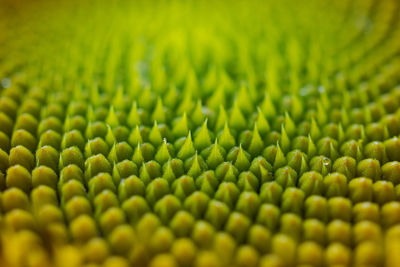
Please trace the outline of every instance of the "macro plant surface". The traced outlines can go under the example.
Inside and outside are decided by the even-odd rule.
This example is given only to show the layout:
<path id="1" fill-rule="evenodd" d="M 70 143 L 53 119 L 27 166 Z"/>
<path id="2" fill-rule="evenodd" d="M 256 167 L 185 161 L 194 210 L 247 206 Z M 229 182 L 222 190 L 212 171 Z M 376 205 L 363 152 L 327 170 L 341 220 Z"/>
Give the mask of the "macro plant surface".
<path id="1" fill-rule="evenodd" d="M 177 1 L 4 1 L 0 4 L 0 266 L 166 266 L 238 266 L 400 266 L 400 1 L 394 0 Z"/>

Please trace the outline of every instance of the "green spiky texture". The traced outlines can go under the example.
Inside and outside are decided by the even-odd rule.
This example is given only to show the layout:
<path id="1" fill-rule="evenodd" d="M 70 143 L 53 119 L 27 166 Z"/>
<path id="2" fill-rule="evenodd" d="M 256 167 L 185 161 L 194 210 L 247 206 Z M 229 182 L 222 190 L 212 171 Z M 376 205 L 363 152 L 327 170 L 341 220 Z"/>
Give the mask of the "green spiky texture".
<path id="1" fill-rule="evenodd" d="M 400 2 L 395 0 L 350 0 L 328 1 L 309 0 L 255 1 L 15 1 L 3 0 L 0 7 L 0 266 L 183 266 L 390 266 L 399 266 L 400 227 Z"/>

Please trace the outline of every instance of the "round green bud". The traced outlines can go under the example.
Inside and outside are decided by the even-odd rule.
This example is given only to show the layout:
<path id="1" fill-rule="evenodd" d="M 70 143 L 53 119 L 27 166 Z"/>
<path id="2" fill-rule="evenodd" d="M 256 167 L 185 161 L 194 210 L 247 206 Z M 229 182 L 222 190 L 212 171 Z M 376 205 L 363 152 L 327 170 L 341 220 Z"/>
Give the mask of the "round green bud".
<path id="1" fill-rule="evenodd" d="M 59 169 L 61 169 L 69 165 L 74 164 L 83 169 L 85 164 L 83 156 L 79 148 L 75 147 L 71 147 L 62 151 L 60 157 Z"/>
<path id="2" fill-rule="evenodd" d="M 292 212 L 298 214 L 302 214 L 303 208 L 303 204 L 305 196 L 305 195 L 304 191 L 300 190 L 301 189 L 290 187 L 292 188 L 288 188 L 283 192 L 281 202 L 281 209 L 284 213 L 288 212 Z"/>
<path id="3" fill-rule="evenodd" d="M 280 205 L 280 202 L 283 191 L 282 187 L 276 182 L 274 180 L 273 182 L 269 182 L 262 185 L 260 191 L 260 201 L 263 203 L 270 203 L 275 205 L 278 206 Z"/>
<path id="4" fill-rule="evenodd" d="M 319 195 L 322 193 L 323 183 L 323 177 L 320 173 L 313 171 L 309 172 L 307 172 L 302 175 L 299 180 L 298 185 L 300 188 L 305 194 L 307 196 L 317 194 L 315 195 Z"/>
<path id="5" fill-rule="evenodd" d="M 228 205 L 228 207 L 233 208 L 239 196 L 240 192 L 236 185 L 234 183 L 228 182 L 223 182 L 219 185 L 218 189 L 215 194 L 214 198 Z"/>
<path id="6" fill-rule="evenodd" d="M 382 265 L 383 261 L 382 249 L 381 245 L 373 242 L 362 242 L 355 248 L 353 261 L 356 267 L 357 266 L 377 266 Z"/>
<path id="7" fill-rule="evenodd" d="M 225 231 L 226 231 L 234 237 L 237 241 L 239 243 L 243 242 L 247 234 L 247 232 L 251 224 L 251 222 L 248 217 L 243 215 L 240 213 L 236 212 L 232 212 L 229 217 L 226 223 L 225 227 Z"/>
<path id="8" fill-rule="evenodd" d="M 16 120 L 15 127 L 14 125 L 15 130 L 24 130 L 28 132 L 33 136 L 36 136 L 38 126 L 38 122 L 36 118 L 30 114 L 28 113 L 23 113 L 19 115 Z"/>
<path id="9" fill-rule="evenodd" d="M 118 126 L 114 128 L 113 129 L 113 135 L 115 136 L 115 140 L 118 142 L 123 142 L 128 141 L 129 136 L 130 132 L 128 128 L 124 126 Z M 118 114 L 120 115 L 120 119 L 123 115 L 124 116 L 122 112 Z"/>
<path id="10" fill-rule="evenodd" d="M 79 243 L 85 243 L 89 240 L 97 236 L 98 234 L 97 227 L 96 229 L 96 224 L 93 219 L 89 216 L 85 214 L 84 214 L 77 217 L 70 223 L 69 227 L 72 238 L 74 240 Z"/>
<path id="11" fill-rule="evenodd" d="M 10 188 L 15 187 L 20 189 L 26 193 L 29 193 L 32 187 L 32 179 L 31 175 L 27 169 L 20 165 L 15 165 L 9 168 L 8 168 L 6 176 L 6 184 L 7 188 Z"/>
<path id="12" fill-rule="evenodd" d="M 167 227 L 161 226 L 156 229 L 152 236 L 150 240 L 149 246 L 151 251 L 155 254 L 161 253 L 168 252 L 172 246 L 174 240 L 174 236 L 170 229 Z"/>
<path id="13" fill-rule="evenodd" d="M 368 202 L 360 202 L 362 203 L 357 203 L 353 208 L 353 221 L 357 223 L 357 222 L 366 221 L 379 222 L 380 220 L 380 214 L 379 207 L 376 203 Z"/>
<path id="14" fill-rule="evenodd" d="M 242 192 L 240 195 L 238 200 L 236 204 L 236 211 L 238 211 L 245 215 L 251 219 L 255 216 L 258 210 L 260 204 L 260 200 L 257 193 L 253 192 Z"/>
<path id="15" fill-rule="evenodd" d="M 26 98 L 20 106 L 19 111 L 22 114 L 26 114 L 24 113 L 30 114 L 34 117 L 36 118 L 40 117 L 40 114 L 41 106 L 38 100 Z"/>
<path id="16" fill-rule="evenodd" d="M 328 200 L 329 217 L 330 219 L 331 220 L 337 219 L 345 221 L 350 221 L 352 217 L 351 218 L 352 212 L 352 203 L 348 198 L 340 197 L 334 197 Z"/>
<path id="17" fill-rule="evenodd" d="M 262 267 L 282 267 L 284 266 L 284 262 L 279 256 L 272 254 L 267 254 L 260 258 L 260 262 L 259 266 Z"/>
<path id="18" fill-rule="evenodd" d="M 318 154 L 321 155 L 325 156 L 334 160 L 337 158 L 338 154 L 338 142 L 335 140 L 329 137 L 326 137 L 319 140 L 317 146 L 318 150 Z"/>
<path id="19" fill-rule="evenodd" d="M 273 232 L 277 229 L 278 224 L 280 220 L 280 215 L 281 213 L 279 208 L 278 207 L 271 204 L 262 204 L 259 209 L 257 214 L 256 221 L 257 223 L 262 225 L 269 229 L 272 233 Z"/>
<path id="20" fill-rule="evenodd" d="M 231 161 L 234 165 L 239 171 L 245 171 L 249 169 L 250 165 L 250 161 L 251 157 L 250 154 L 243 149 L 242 146 L 238 146 L 240 147 L 235 147 L 230 150 L 227 155 L 226 158 L 227 161 Z"/>
<path id="21" fill-rule="evenodd" d="M 385 141 L 384 144 L 389 161 L 399 161 L 400 159 L 400 151 L 399 153 L 400 147 L 400 139 L 396 137 L 394 137 L 390 139 Z"/>
<path id="22" fill-rule="evenodd" d="M 58 151 L 54 148 L 50 146 L 44 146 L 36 150 L 36 162 L 38 166 L 42 165 L 50 168 L 54 171 L 56 172 L 58 171 L 59 159 L 59 155 Z"/>
<path id="23" fill-rule="evenodd" d="M 262 155 L 267 161 L 268 162 L 272 165 L 274 163 L 277 152 L 277 146 L 275 145 L 270 145 L 265 148 L 262 154 Z"/>
<path id="24" fill-rule="evenodd" d="M 17 101 L 16 101 L 12 98 L 6 96 L 2 96 L 0 99 L 0 112 L 2 112 L 8 116 L 13 119 L 17 116 L 16 115 L 18 107 Z"/>
<path id="25" fill-rule="evenodd" d="M 170 168 L 174 174 L 175 178 L 178 177 L 182 176 L 184 173 L 184 165 L 182 161 L 182 160 L 175 158 L 168 160 L 168 162 L 163 165 L 162 171 L 165 175 L 167 169 Z"/>
<path id="26" fill-rule="evenodd" d="M 259 188 L 259 181 L 255 175 L 250 172 L 247 171 L 245 172 L 240 173 L 238 180 L 237 185 L 240 191 L 255 191 L 257 192 Z"/>
<path id="27" fill-rule="evenodd" d="M 344 157 L 338 158 L 334 163 L 332 169 L 334 172 L 338 172 L 344 174 L 349 180 L 354 178 L 356 174 L 356 160 L 353 158 L 346 156 Z"/>
<path id="28" fill-rule="evenodd" d="M 197 219 L 201 218 L 205 212 L 208 206 L 209 201 L 210 199 L 208 195 L 203 192 L 199 191 L 196 191 L 184 200 L 184 208 Z"/>
<path id="29" fill-rule="evenodd" d="M 137 176 L 133 175 L 132 175 L 127 178 L 122 180 L 118 187 L 118 195 L 120 200 L 123 201 L 130 197 L 131 196 L 135 195 L 139 195 L 143 196 L 145 193 L 145 186 L 143 182 Z"/>
<path id="30" fill-rule="evenodd" d="M 400 162 L 396 161 L 391 161 L 393 162 L 389 162 L 383 165 L 381 169 L 382 171 L 382 179 L 388 181 L 392 182 L 395 186 L 396 185 L 400 184 Z"/>
<path id="31" fill-rule="evenodd" d="M 340 151 L 341 155 L 359 160 L 362 156 L 362 148 L 361 143 L 356 141 L 357 140 L 349 140 L 341 145 Z"/>
<path id="32" fill-rule="evenodd" d="M 69 241 L 69 236 L 67 228 L 65 224 L 63 223 L 54 223 L 52 224 L 46 225 L 45 229 L 44 227 L 44 232 L 53 246 L 61 246 L 66 245 Z"/>
<path id="33" fill-rule="evenodd" d="M 181 203 L 179 199 L 173 195 L 165 195 L 159 200 L 155 203 L 154 207 L 154 211 L 159 217 L 163 223 L 168 223 L 175 214 L 175 213 L 181 209 Z"/>
<path id="34" fill-rule="evenodd" d="M 264 158 L 261 156 L 254 158 L 251 164 L 249 169 L 259 180 L 260 178 L 261 183 L 267 182 L 273 180 L 273 177 L 272 173 L 273 169 L 272 165 Z"/>
<path id="35" fill-rule="evenodd" d="M 382 142 L 378 142 L 376 141 L 367 144 L 364 149 L 364 154 L 365 158 L 370 158 L 377 159 L 382 165 L 386 163 L 388 160 L 387 154 L 386 151 L 385 146 Z"/>
<path id="36" fill-rule="evenodd" d="M 99 154 L 102 154 L 103 156 L 107 156 L 109 152 L 109 148 L 107 143 L 101 138 L 100 137 L 96 137 L 96 138 L 90 140 L 86 143 L 84 153 L 86 158 Z"/>
<path id="37" fill-rule="evenodd" d="M 92 178 L 101 173 L 105 173 L 109 174 L 112 172 L 112 168 L 110 163 L 102 154 L 98 154 L 89 158 L 85 161 L 85 180 L 89 182 Z"/>
<path id="38" fill-rule="evenodd" d="M 354 203 L 366 201 L 371 201 L 373 196 L 373 185 L 371 180 L 369 179 L 364 177 L 360 177 L 352 180 L 349 183 L 349 197 L 352 201 Z"/>
<path id="39" fill-rule="evenodd" d="M 272 241 L 272 253 L 279 257 L 282 260 L 283 264 L 282 266 L 289 266 L 294 264 L 296 259 L 296 250 L 297 250 L 295 241 L 294 241 L 288 236 L 284 234 L 277 234 L 273 236 Z"/>
<path id="40" fill-rule="evenodd" d="M 197 254 L 197 250 L 195 244 L 194 246 L 193 241 L 187 238 L 179 238 L 181 239 L 176 239 L 171 248 L 171 252 L 174 257 L 180 266 L 191 266 L 195 259 Z"/>
<path id="41" fill-rule="evenodd" d="M 385 138 L 385 129 L 382 124 L 378 123 L 371 123 L 367 125 L 366 130 L 366 135 L 368 139 L 368 140 L 375 141 L 383 141 Z"/>
<path id="42" fill-rule="evenodd" d="M 214 239 L 215 234 L 215 230 L 212 226 L 212 225 L 205 221 L 200 220 L 195 223 L 191 236 L 191 238 L 196 244 L 198 246 L 201 248 L 206 248 L 212 245 L 212 243 Z"/>
<path id="43" fill-rule="evenodd" d="M 151 213 L 145 213 L 137 223 L 136 226 L 136 231 L 139 240 L 143 240 L 147 243 L 148 241 L 156 230 L 161 224 L 160 220 L 159 219 L 155 214 Z"/>
<path id="44" fill-rule="evenodd" d="M 104 236 L 108 236 L 116 227 L 125 223 L 125 217 L 124 212 L 119 208 L 115 207 L 111 207 L 105 211 L 101 215 L 99 219 L 99 225 L 102 232 Z"/>
<path id="45" fill-rule="evenodd" d="M 2 210 L 7 213 L 8 212 L 17 209 L 24 210 L 28 210 L 30 205 L 28 196 L 21 190 L 21 189 L 13 187 L 15 188 L 10 188 L 6 190 L 2 193 L 1 200 Z"/>
<path id="46" fill-rule="evenodd" d="M 219 182 L 216 177 L 214 171 L 207 171 L 197 177 L 195 182 L 198 190 L 210 196 L 214 196 L 215 191 L 217 188 L 219 184 Z"/>
<path id="47" fill-rule="evenodd" d="M 320 220 L 324 222 L 327 221 L 328 215 L 328 205 L 327 201 L 324 197 L 318 196 L 311 196 L 306 199 L 304 206 L 305 204 L 305 217 L 308 218 L 315 218 Z"/>
<path id="48" fill-rule="evenodd" d="M 360 176 L 366 177 L 371 179 L 374 181 L 379 180 L 381 177 L 381 170 L 379 161 L 375 159 L 365 159 L 361 161 L 360 161 L 357 166 L 357 175 Z"/>
<path id="49" fill-rule="evenodd" d="M 23 230 L 30 230 L 35 231 L 36 229 L 36 224 L 35 220 L 32 215 L 32 214 L 27 211 L 19 209 L 15 209 L 10 211 L 4 216 L 4 226 L 12 231 L 17 232 Z"/>
<path id="50" fill-rule="evenodd" d="M 88 182 L 89 196 L 90 197 L 94 197 L 98 194 L 102 192 L 104 190 L 109 190 L 115 193 L 116 193 L 116 188 L 114 183 L 110 174 L 106 173 L 100 173 L 95 176 Z"/>
<path id="51" fill-rule="evenodd" d="M 49 117 L 40 121 L 38 128 L 38 135 L 40 136 L 44 133 L 49 130 L 52 130 L 60 134 L 63 132 L 63 127 L 59 119 L 55 117 Z"/>
<path id="52" fill-rule="evenodd" d="M 19 146 L 14 147 L 10 150 L 9 161 L 10 166 L 20 165 L 29 171 L 30 171 L 34 168 L 35 164 L 35 159 L 33 155 L 29 150 L 24 147 L 19 145 Z"/>
<path id="53" fill-rule="evenodd" d="M 205 214 L 205 219 L 209 222 L 217 229 L 221 229 L 221 228 L 225 223 L 230 213 L 230 210 L 228 206 L 224 203 L 219 201 L 213 200 L 212 199 L 209 203 L 207 210 Z"/>
<path id="54" fill-rule="evenodd" d="M 93 206 L 95 209 L 95 217 L 97 218 L 99 215 L 107 210 L 112 207 L 117 207 L 119 206 L 119 202 L 115 193 L 107 189 L 105 190 L 95 196 L 93 200 Z"/>
<path id="55" fill-rule="evenodd" d="M 298 246 L 297 255 L 297 263 L 300 264 L 304 264 L 305 266 L 309 265 L 310 266 L 322 266 L 324 258 L 323 259 L 324 252 L 323 254 L 323 249 L 320 244 L 311 241 L 307 241 L 302 243 Z"/>
<path id="56" fill-rule="evenodd" d="M 373 198 L 375 202 L 381 205 L 382 205 L 388 202 L 395 200 L 395 194 L 394 187 L 392 183 L 387 181 L 378 181 L 374 183 L 373 188 Z"/>
<path id="57" fill-rule="evenodd" d="M 189 236 L 192 230 L 195 221 L 192 215 L 186 211 L 178 211 L 174 216 L 171 221 L 169 225 L 175 236 L 180 237 L 185 237 Z"/>
<path id="58" fill-rule="evenodd" d="M 296 137 L 295 137 L 291 143 L 292 143 L 292 149 L 297 150 L 299 150 L 303 152 L 303 153 L 307 153 L 308 149 L 308 138 L 305 136 L 298 136 Z"/>
<path id="59" fill-rule="evenodd" d="M 253 225 L 249 230 L 247 240 L 248 243 L 255 248 L 261 253 L 263 254 L 269 251 L 270 249 L 271 236 L 270 231 L 266 228 L 260 225 Z"/>
<path id="60" fill-rule="evenodd" d="M 381 243 L 382 241 L 382 234 L 381 230 L 380 225 L 370 221 L 363 221 L 354 225 L 353 230 L 353 243 L 357 245 L 363 242 L 370 242 Z"/>
<path id="61" fill-rule="evenodd" d="M 122 207 L 125 213 L 128 218 L 129 222 L 133 224 L 134 223 L 138 222 L 142 216 L 146 213 L 150 211 L 150 209 L 148 204 L 144 198 L 140 196 L 133 196 L 123 202 Z"/>
<path id="62" fill-rule="evenodd" d="M 146 190 L 146 198 L 150 205 L 152 205 L 160 199 L 165 195 L 169 193 L 170 191 L 169 185 L 167 181 L 161 178 L 156 178 L 147 185 Z"/>
<path id="63" fill-rule="evenodd" d="M 123 141 L 118 143 L 113 146 L 108 156 L 109 161 L 114 162 L 122 162 L 120 161 L 131 159 L 133 155 L 133 150 L 129 144 L 127 142 Z"/>
<path id="64" fill-rule="evenodd" d="M 276 144 L 281 138 L 281 134 L 277 131 L 272 131 L 268 133 L 265 139 L 264 143 L 267 145 Z M 280 129 L 280 126 L 279 127 Z"/>
<path id="65" fill-rule="evenodd" d="M 133 175 L 137 175 L 138 174 L 138 170 L 136 164 L 131 161 L 127 160 L 124 160 L 114 165 L 113 174 L 113 179 L 115 183 L 119 185 L 122 179 L 128 178 L 129 177 Z"/>
<path id="66" fill-rule="evenodd" d="M 179 178 L 172 183 L 171 189 L 175 196 L 179 198 L 180 200 L 184 200 L 186 197 L 190 195 L 196 190 L 196 186 L 192 177 L 185 175 Z"/>
<path id="67" fill-rule="evenodd" d="M 237 265 L 235 266 L 246 266 L 250 267 L 255 266 L 253 267 L 258 266 L 259 257 L 259 253 L 256 249 L 249 245 L 241 245 L 237 250 L 235 260 L 234 260 Z"/>
<path id="68" fill-rule="evenodd" d="M 45 228 L 52 224 L 64 223 L 64 220 L 62 212 L 57 206 L 51 205 L 43 205 L 37 212 L 36 218 L 39 224 L 42 228 Z"/>
<path id="69" fill-rule="evenodd" d="M 361 124 L 351 124 L 347 129 L 345 135 L 347 139 L 347 140 L 354 139 L 352 140 L 357 140 L 362 139 L 363 132 L 364 130 L 364 126 Z"/>
<path id="70" fill-rule="evenodd" d="M 56 206 L 58 205 L 58 201 L 56 193 L 53 189 L 47 186 L 43 185 L 41 185 L 32 190 L 31 195 L 31 199 L 32 205 L 35 210 L 39 210 L 42 207 L 46 205 L 52 205 Z"/>
<path id="71" fill-rule="evenodd" d="M 339 196 L 346 196 L 347 194 L 348 189 L 347 180 L 346 176 L 340 173 L 336 172 L 328 174 L 324 177 L 323 182 L 322 189 L 323 187 L 323 195 L 328 198 Z"/>
<path id="72" fill-rule="evenodd" d="M 382 225 L 386 228 L 388 228 L 400 223 L 400 203 L 396 201 L 392 201 L 383 205 L 381 209 L 381 215 Z"/>
<path id="73" fill-rule="evenodd" d="M 151 180 L 161 176 L 161 167 L 159 163 L 155 161 L 152 160 L 147 162 L 142 165 L 139 171 L 140 177 L 146 185 Z"/>
<path id="74" fill-rule="evenodd" d="M 223 162 L 225 163 L 221 163 L 217 168 L 216 167 L 215 174 L 218 179 L 218 180 L 228 182 L 235 182 L 237 181 L 237 177 L 239 174 L 239 172 L 237 168 L 229 162 Z"/>
<path id="75" fill-rule="evenodd" d="M 80 196 L 85 197 L 86 195 L 86 190 L 82 183 L 76 180 L 70 180 L 66 182 L 61 186 L 61 201 L 64 203 L 68 202 L 69 200 L 75 196 Z"/>
<path id="76" fill-rule="evenodd" d="M 109 257 L 110 253 L 109 248 L 107 243 L 104 239 L 97 237 L 95 237 L 87 242 L 84 247 L 83 250 L 84 259 L 88 262 L 93 263 L 100 264 L 102 263 Z"/>
<path id="77" fill-rule="evenodd" d="M 306 241 L 312 241 L 317 243 L 321 245 L 324 245 L 325 241 L 325 224 L 319 220 L 315 219 L 305 219 L 303 223 L 303 231 L 302 229 L 303 235 L 303 240 Z"/>
<path id="78" fill-rule="evenodd" d="M 333 220 L 327 225 L 326 229 L 327 237 L 327 241 L 330 243 L 338 242 L 348 246 L 351 245 L 351 224 L 340 220 Z"/>
<path id="79" fill-rule="evenodd" d="M 65 125 L 65 130 L 66 132 L 74 130 L 76 130 L 83 134 L 85 131 L 87 125 L 86 120 L 84 117 L 84 116 L 77 115 L 72 117 L 67 118 Z"/>
<path id="80" fill-rule="evenodd" d="M 92 213 L 92 208 L 89 202 L 85 197 L 81 196 L 76 196 L 67 201 L 64 207 L 64 208 L 67 220 L 70 222 L 72 221 L 79 216 L 84 214 L 91 215 Z"/>
<path id="81" fill-rule="evenodd" d="M 60 149 L 61 139 L 62 139 L 60 134 L 57 132 L 52 130 L 48 130 L 46 131 L 40 135 L 39 146 L 41 147 L 46 146 L 50 146 L 54 148 L 54 149 L 58 151 Z"/>
<path id="82" fill-rule="evenodd" d="M 215 235 L 213 247 L 213 251 L 218 254 L 219 260 L 220 258 L 220 263 L 228 265 L 229 264 L 230 264 L 236 252 L 236 242 L 233 238 L 232 236 L 225 232 L 221 231 L 215 234 Z"/>
<path id="83" fill-rule="evenodd" d="M 94 139 L 98 137 L 99 138 L 105 138 L 105 137 L 107 133 L 107 126 L 104 122 L 100 121 L 96 121 L 96 122 L 89 123 L 87 126 L 85 133 L 87 139 Z"/>
<path id="84" fill-rule="evenodd" d="M 54 103 L 47 103 L 49 104 L 45 107 L 44 108 L 42 113 L 44 118 L 53 117 L 57 118 L 62 121 L 64 118 L 65 114 L 64 109 L 61 103 L 56 103 L 52 102 Z"/>
<path id="85" fill-rule="evenodd" d="M 296 171 L 292 168 L 288 166 L 286 166 L 276 170 L 274 175 L 275 177 L 275 182 L 276 182 L 283 187 L 281 188 L 295 187 L 297 183 L 297 175 Z"/>
<path id="86" fill-rule="evenodd" d="M 282 215 L 280 219 L 280 233 L 284 234 L 292 239 L 292 240 L 299 241 L 301 237 L 302 225 L 302 219 L 298 215 L 291 213 L 286 213 Z"/>
<path id="87" fill-rule="evenodd" d="M 145 162 L 149 161 L 153 159 L 155 154 L 155 149 L 153 145 L 149 143 L 144 143 L 140 145 L 140 149 L 143 156 Z"/>
<path id="88" fill-rule="evenodd" d="M 69 103 L 68 108 L 67 114 L 72 116 L 76 116 L 79 115 L 84 116 L 86 115 L 88 106 L 85 100 L 74 100 Z"/>
<path id="89" fill-rule="evenodd" d="M 322 174 L 322 175 L 326 175 L 329 173 L 330 173 L 332 166 L 331 160 L 328 158 L 324 156 L 316 156 L 312 158 L 310 162 L 310 170 L 318 172 Z"/>
<path id="90" fill-rule="evenodd" d="M 199 267 L 219 267 L 220 265 L 220 259 L 218 255 L 214 252 L 212 251 L 201 251 L 196 258 L 194 265 L 194 266 Z"/>
<path id="91" fill-rule="evenodd" d="M 60 179 L 59 184 L 61 185 L 71 180 L 75 180 L 83 184 L 84 182 L 83 172 L 81 168 L 74 164 L 70 164 L 72 165 L 68 165 L 63 168 L 60 173 Z"/>
<path id="92" fill-rule="evenodd" d="M 391 136 L 394 136 L 399 134 L 400 132 L 400 122 L 397 114 L 385 114 L 380 121 L 380 123 L 381 123 L 388 128 L 388 131 Z"/>
<path id="93" fill-rule="evenodd" d="M 328 267 L 329 266 L 348 266 L 351 262 L 351 250 L 346 246 L 340 243 L 334 242 L 336 243 L 329 244 L 325 251 L 325 261 Z"/>
<path id="94" fill-rule="evenodd" d="M 82 151 L 84 151 L 85 144 L 85 140 L 80 132 L 76 130 L 71 130 L 73 131 L 66 132 L 63 136 L 61 144 L 61 148 L 64 149 L 75 146 L 79 148 Z"/>

